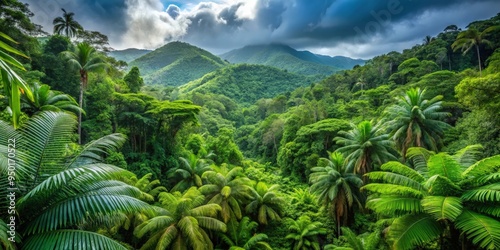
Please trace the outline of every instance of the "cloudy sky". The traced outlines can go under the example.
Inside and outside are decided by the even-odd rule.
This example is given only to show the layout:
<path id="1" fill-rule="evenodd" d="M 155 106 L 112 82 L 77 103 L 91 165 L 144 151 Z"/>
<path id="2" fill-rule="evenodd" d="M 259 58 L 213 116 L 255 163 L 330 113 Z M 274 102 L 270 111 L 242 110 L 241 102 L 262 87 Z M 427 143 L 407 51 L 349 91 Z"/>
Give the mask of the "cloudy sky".
<path id="1" fill-rule="evenodd" d="M 32 19 L 36 23 L 43 25 L 45 31 L 52 32 L 52 20 L 62 14 L 61 7 L 75 14 L 75 18 L 86 30 L 96 30 L 107 35 L 110 39 L 111 46 L 117 49 L 132 48 L 141 48 L 154 49 L 170 41 L 185 41 L 218 54 L 250 44 L 284 43 L 300 50 L 309 50 L 319 54 L 340 55 L 366 59 L 395 50 L 399 51 L 421 42 L 426 35 L 436 35 L 451 23 L 463 28 L 471 21 L 491 18 L 500 12 L 500 0 L 214 0 L 210 1 L 188 0 L 169 1 L 165 0 L 20 0 L 29 4 L 35 15 Z"/>

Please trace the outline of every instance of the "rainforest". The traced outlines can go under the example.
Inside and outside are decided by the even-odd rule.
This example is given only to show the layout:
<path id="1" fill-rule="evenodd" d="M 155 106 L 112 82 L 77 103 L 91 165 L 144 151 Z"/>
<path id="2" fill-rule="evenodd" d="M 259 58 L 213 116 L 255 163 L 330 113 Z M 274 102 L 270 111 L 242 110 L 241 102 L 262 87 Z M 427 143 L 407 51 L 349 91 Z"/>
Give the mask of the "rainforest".
<path id="1" fill-rule="evenodd" d="M 150 249 L 312 250 L 439 249 L 500 249 L 500 13 L 460 27 L 452 24 L 439 27 L 439 33 L 421 37 L 417 44 L 364 59 L 318 54 L 277 42 L 250 44 L 216 54 L 181 39 L 173 39 L 151 49 L 113 49 L 108 34 L 87 29 L 79 11 L 58 8 L 49 28 L 36 23 L 36 14 L 23 0 L 0 1 L 0 250 L 93 249 L 113 250 Z"/>

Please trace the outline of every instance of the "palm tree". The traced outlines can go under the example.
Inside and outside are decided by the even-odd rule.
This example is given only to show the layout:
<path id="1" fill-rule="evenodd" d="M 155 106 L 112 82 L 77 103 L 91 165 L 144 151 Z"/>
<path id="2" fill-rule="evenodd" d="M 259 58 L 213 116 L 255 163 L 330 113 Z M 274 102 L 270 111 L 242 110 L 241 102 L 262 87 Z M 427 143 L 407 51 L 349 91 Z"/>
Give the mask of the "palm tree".
<path id="1" fill-rule="evenodd" d="M 119 148 L 126 138 L 118 134 L 109 135 L 85 145 L 70 157 L 66 157 L 76 123 L 75 117 L 68 113 L 47 111 L 34 116 L 16 130 L 7 123 L 0 121 L 0 171 L 2 175 L 12 172 L 11 165 L 7 159 L 12 147 L 6 144 L 15 144 L 15 183 L 10 183 L 7 177 L 0 179 L 1 195 L 5 197 L 14 189 L 16 200 L 16 231 L 22 239 L 21 249 L 62 249 L 69 245 L 73 249 L 105 248 L 110 249 L 127 249 L 119 243 L 105 236 L 83 229 L 91 221 L 116 213 L 146 211 L 150 209 L 149 205 L 137 199 L 141 192 L 137 189 L 117 180 L 119 176 L 133 175 L 124 169 L 101 163 L 106 152 Z M 14 216 L 8 212 L 10 204 L 7 199 L 1 199 L 0 204 L 0 217 L 4 224 Z M 0 242 L 4 242 L 4 235 L 0 235 Z"/>
<path id="2" fill-rule="evenodd" d="M 435 40 L 435 38 L 428 35 L 423 39 L 424 44 L 422 45 L 427 45 L 431 43 L 431 42 Z"/>
<path id="3" fill-rule="evenodd" d="M 160 194 L 160 202 L 162 207 L 169 212 L 165 215 L 159 215 L 144 222 L 135 229 L 134 233 L 137 237 L 141 238 L 148 235 L 148 239 L 141 248 L 142 250 L 151 249 L 184 249 L 207 250 L 213 249 L 213 245 L 206 230 L 210 230 L 222 232 L 226 232 L 226 225 L 221 221 L 215 218 L 221 209 L 220 205 L 214 204 L 204 204 L 205 198 L 194 186 L 182 194 L 180 192 L 168 193 L 164 192 Z"/>
<path id="4" fill-rule="evenodd" d="M 373 182 L 361 188 L 371 193 L 365 206 L 380 215 L 396 218 L 390 226 L 387 235 L 390 242 L 395 249 L 412 249 L 417 246 L 439 238 L 442 249 L 446 239 L 454 250 L 460 248 L 458 244 L 462 237 L 462 249 L 467 248 L 467 244 L 472 244 L 483 249 L 500 249 L 500 210 L 498 206 L 500 199 L 498 194 L 500 175 L 498 171 L 500 164 L 500 155 L 495 156 L 478 161 L 466 168 L 468 162 L 474 158 L 474 154 L 464 154 L 460 151 L 458 155 L 451 156 L 446 153 L 427 153 L 423 150 L 414 150 L 412 157 L 417 156 L 426 159 L 421 166 L 425 171 L 413 169 L 398 162 L 389 162 L 381 166 L 382 171 L 372 172 L 365 175 Z M 462 166 L 457 159 L 466 164 Z"/>
<path id="5" fill-rule="evenodd" d="M 337 234 L 340 235 L 340 227 L 347 224 L 348 219 L 351 215 L 353 206 L 356 204 L 361 208 L 362 207 L 363 195 L 359 192 L 359 188 L 362 186 L 363 182 L 358 176 L 347 169 L 343 155 L 339 152 L 330 153 L 330 159 L 321 158 L 318 166 L 311 169 L 312 173 L 310 174 L 309 181 L 312 184 L 310 188 L 312 193 L 318 195 L 318 201 L 329 207 L 330 215 L 336 220 L 337 226 Z"/>
<path id="6" fill-rule="evenodd" d="M 246 212 L 249 214 L 256 214 L 258 222 L 263 225 L 267 225 L 269 221 L 277 220 L 276 221 L 282 220 L 281 219 L 280 215 L 282 212 L 285 201 L 277 192 L 279 185 L 273 185 L 269 187 L 263 182 L 258 182 L 255 186 L 256 195 L 254 196 L 252 201 L 246 206 Z"/>
<path id="7" fill-rule="evenodd" d="M 54 30 L 53 32 L 60 35 L 64 33 L 66 37 L 70 38 L 75 36 L 82 30 L 83 30 L 82 26 L 75 20 L 74 19 L 74 13 L 72 12 L 66 12 L 66 10 L 62 8 L 63 13 L 63 17 L 58 17 L 53 20 Z"/>
<path id="8" fill-rule="evenodd" d="M 203 185 L 201 177 L 204 172 L 211 170 L 210 166 L 207 161 L 203 159 L 199 159 L 195 154 L 189 152 L 187 158 L 179 157 L 180 161 L 179 167 L 174 170 L 172 174 L 179 176 L 182 178 L 172 189 L 172 191 L 183 191 L 193 186 L 200 188 Z"/>
<path id="9" fill-rule="evenodd" d="M 380 236 L 380 232 L 376 231 L 362 237 L 362 235 L 357 236 L 353 231 L 346 227 L 341 227 L 342 234 L 346 241 L 349 247 L 345 247 L 337 246 L 333 244 L 329 244 L 325 245 L 324 250 L 376 250 L 381 238 Z"/>
<path id="10" fill-rule="evenodd" d="M 479 46 L 482 44 L 490 45 L 492 43 L 488 40 L 484 38 L 493 31 L 499 30 L 500 26 L 493 26 L 488 28 L 481 32 L 474 28 L 470 28 L 466 30 L 459 33 L 455 42 L 451 46 L 454 51 L 461 49 L 464 55 L 468 52 L 474 47 L 475 47 L 477 55 L 480 74 L 482 77 L 482 73 L 481 60 Z"/>
<path id="11" fill-rule="evenodd" d="M 96 71 L 101 69 L 106 66 L 101 55 L 91 46 L 87 43 L 78 43 L 74 51 L 67 51 L 63 52 L 64 56 L 65 56 L 72 67 L 78 69 L 80 76 L 81 83 L 80 87 L 79 100 L 79 106 L 83 109 L 83 93 L 87 87 L 88 79 L 88 72 Z M 79 136 L 78 143 L 81 144 L 81 130 L 82 112 L 79 112 L 78 119 L 78 134 Z"/>
<path id="12" fill-rule="evenodd" d="M 293 239 L 293 250 L 308 250 L 310 249 L 319 250 L 320 248 L 318 240 L 318 236 L 322 234 L 326 234 L 326 229 L 322 227 L 321 222 L 312 222 L 310 218 L 306 215 L 302 215 L 298 220 L 293 220 L 292 224 L 288 229 L 292 232 L 286 236 L 286 239 Z"/>
<path id="13" fill-rule="evenodd" d="M 337 150 L 347 155 L 346 159 L 349 163 L 349 168 L 358 174 L 362 175 L 372 170 L 375 165 L 378 166 L 390 160 L 395 160 L 397 152 L 393 148 L 393 142 L 390 141 L 387 134 L 383 134 L 383 129 L 378 125 L 372 126 L 372 123 L 368 121 L 364 121 L 357 125 L 351 124 L 352 129 L 349 131 L 340 131 L 338 137 L 334 138 L 337 144 L 344 145 Z"/>
<path id="14" fill-rule="evenodd" d="M 442 139 L 445 130 L 451 126 L 440 120 L 450 115 L 448 112 L 440 112 L 442 95 L 439 95 L 429 100 L 425 98 L 426 91 L 419 88 L 413 88 L 405 92 L 406 94 L 397 98 L 397 103 L 389 107 L 385 110 L 386 115 L 390 121 L 386 123 L 391 132 L 392 137 L 400 151 L 405 162 L 406 158 L 406 152 L 409 147 L 423 147 L 435 151 L 442 145 Z"/>
<path id="15" fill-rule="evenodd" d="M 33 114 L 37 114 L 44 111 L 56 111 L 54 112 L 63 111 L 70 112 L 76 115 L 82 111 L 78 104 L 71 96 L 58 91 L 51 90 L 49 85 L 34 83 L 31 87 L 31 90 L 34 96 L 34 101 L 24 100 L 27 107 Z"/>
<path id="16" fill-rule="evenodd" d="M 127 181 L 129 184 L 137 188 L 143 192 L 144 194 L 143 200 L 147 202 L 153 202 L 157 199 L 158 195 L 162 192 L 166 192 L 168 191 L 165 187 L 160 185 L 160 181 L 158 179 L 151 181 L 150 178 L 151 180 L 153 174 L 152 173 L 148 173 L 139 179 L 138 180 L 136 176 L 134 176 Z"/>
<path id="17" fill-rule="evenodd" d="M 19 118 L 21 114 L 21 103 L 20 99 L 21 93 L 25 94 L 27 99 L 33 102 L 33 95 L 28 85 L 11 67 L 11 66 L 23 71 L 26 70 L 23 65 L 12 56 L 7 53 L 8 52 L 19 56 L 26 57 L 23 53 L 0 40 L 0 79 L 3 84 L 4 93 L 9 99 L 9 106 L 12 112 L 12 122 L 15 129 L 19 128 Z M 12 43 L 16 43 L 14 40 L 2 32 L 0 32 L 0 37 Z"/>
<path id="18" fill-rule="evenodd" d="M 206 178 L 207 184 L 199 188 L 200 192 L 206 196 L 209 204 L 217 204 L 221 206 L 221 214 L 222 220 L 226 223 L 233 217 L 241 219 L 242 215 L 241 208 L 242 204 L 247 200 L 251 199 L 255 194 L 255 192 L 251 186 L 251 180 L 246 177 L 241 177 L 243 170 L 241 167 L 235 167 L 229 171 L 225 165 L 218 171 L 208 171 L 203 174 L 203 178 Z"/>
<path id="19" fill-rule="evenodd" d="M 272 249 L 268 243 L 264 241 L 268 239 L 268 235 L 261 233 L 255 233 L 259 223 L 249 220 L 251 219 L 247 217 L 243 217 L 239 223 L 235 219 L 231 219 L 227 225 L 228 230 L 226 234 L 221 234 L 220 236 L 223 242 L 224 242 L 229 246 L 229 250 L 260 250 L 258 249 L 270 250 Z"/>

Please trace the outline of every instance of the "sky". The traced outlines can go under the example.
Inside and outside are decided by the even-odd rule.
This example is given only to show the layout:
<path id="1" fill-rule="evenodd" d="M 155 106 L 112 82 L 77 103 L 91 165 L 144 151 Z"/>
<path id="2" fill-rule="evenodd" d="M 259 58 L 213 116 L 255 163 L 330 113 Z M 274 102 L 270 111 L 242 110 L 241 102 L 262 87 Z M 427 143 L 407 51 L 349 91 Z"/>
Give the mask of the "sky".
<path id="1" fill-rule="evenodd" d="M 112 47 L 116 49 L 135 48 L 155 49 L 171 41 L 184 41 L 218 54 L 247 45 L 277 43 L 285 44 L 300 50 L 308 50 L 315 53 L 333 56 L 338 55 L 366 59 L 393 51 L 401 51 L 421 42 L 426 35 L 434 36 L 453 23 L 463 29 L 472 21 L 488 19 L 500 12 L 500 0 L 494 0 L 254 0 L 214 0 L 210 1 L 188 0 L 169 1 L 165 0 L 20 0 L 29 4 L 34 15 L 32 21 L 43 26 L 45 31 L 52 33 L 52 19 L 62 15 L 61 7 L 75 14 L 75 19 L 87 30 L 96 30 L 108 36 Z"/>

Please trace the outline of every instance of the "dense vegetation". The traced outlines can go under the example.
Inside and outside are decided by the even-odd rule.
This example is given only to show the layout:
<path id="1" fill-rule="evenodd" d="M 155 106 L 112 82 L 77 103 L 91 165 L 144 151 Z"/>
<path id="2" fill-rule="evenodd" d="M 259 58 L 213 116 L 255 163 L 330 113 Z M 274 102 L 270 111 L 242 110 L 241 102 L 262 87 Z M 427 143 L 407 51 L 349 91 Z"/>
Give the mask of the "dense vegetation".
<path id="1" fill-rule="evenodd" d="M 202 49 L 196 47 L 182 42 L 171 42 L 130 62 L 130 66 L 137 66 L 145 76 L 145 80 L 151 84 L 158 84 L 172 86 L 178 86 L 199 78 L 206 74 L 222 67 L 226 64 L 223 60 Z"/>
<path id="2" fill-rule="evenodd" d="M 107 56 L 104 35 L 86 31 L 72 19 L 73 13 L 64 11 L 55 35 L 42 39 L 32 37 L 41 34 L 40 29 L 29 21 L 30 11 L 17 1 L 0 2 L 2 12 L 0 54 L 1 91 L 0 118 L 0 192 L 5 198 L 0 201 L 0 249 L 461 249 L 496 249 L 500 248 L 500 64 L 500 14 L 488 20 L 473 22 L 464 32 L 451 25 L 435 37 L 427 37 L 424 42 L 400 53 L 393 52 L 373 58 L 364 65 L 340 72 L 311 84 L 307 78 L 263 65 L 227 65 L 181 87 L 145 86 L 138 66 L 124 70 L 124 63 Z M 164 66 L 155 58 L 156 67 L 164 67 L 175 61 L 196 60 L 191 46 L 178 43 L 190 51 L 178 50 Z M 15 210 L 11 200 L 15 195 Z"/>

